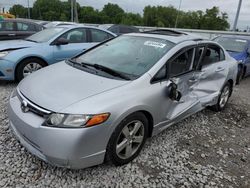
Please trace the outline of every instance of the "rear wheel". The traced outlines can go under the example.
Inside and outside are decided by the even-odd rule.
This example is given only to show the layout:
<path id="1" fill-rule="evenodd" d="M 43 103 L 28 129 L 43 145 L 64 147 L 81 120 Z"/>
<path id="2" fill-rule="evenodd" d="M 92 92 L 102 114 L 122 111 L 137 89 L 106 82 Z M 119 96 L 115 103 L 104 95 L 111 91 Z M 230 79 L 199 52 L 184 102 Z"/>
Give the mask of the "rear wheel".
<path id="1" fill-rule="evenodd" d="M 226 84 L 225 84 L 221 91 L 221 93 L 218 100 L 216 105 L 212 106 L 211 109 L 215 111 L 219 111 L 223 110 L 226 106 L 227 104 L 229 99 L 232 92 L 232 87 L 229 82 Z"/>
<path id="2" fill-rule="evenodd" d="M 17 66 L 16 71 L 16 77 L 17 81 L 21 81 L 23 78 L 40 69 L 46 66 L 46 63 L 43 61 L 37 58 L 29 58 L 24 60 Z"/>
<path id="3" fill-rule="evenodd" d="M 111 137 L 107 148 L 106 159 L 110 161 L 112 163 L 116 165 L 122 165 L 127 163 L 131 161 L 136 157 L 137 157 L 141 150 L 146 140 L 148 133 L 148 121 L 144 114 L 139 112 L 133 114 L 129 116 L 120 123 L 113 133 Z"/>

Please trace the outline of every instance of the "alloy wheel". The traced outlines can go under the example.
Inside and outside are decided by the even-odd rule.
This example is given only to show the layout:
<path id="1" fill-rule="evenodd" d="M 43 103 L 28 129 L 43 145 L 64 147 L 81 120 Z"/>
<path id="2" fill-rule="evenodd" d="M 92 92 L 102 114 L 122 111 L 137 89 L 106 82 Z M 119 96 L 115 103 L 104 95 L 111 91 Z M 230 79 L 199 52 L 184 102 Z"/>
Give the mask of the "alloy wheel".
<path id="1" fill-rule="evenodd" d="M 39 63 L 33 62 L 29 63 L 23 68 L 23 77 L 25 77 L 34 72 L 42 68 L 42 67 Z"/>
<path id="2" fill-rule="evenodd" d="M 219 104 L 222 109 L 226 104 L 229 98 L 230 93 L 230 89 L 228 85 L 224 87 L 221 93 L 220 100 Z"/>
<path id="3" fill-rule="evenodd" d="M 134 155 L 138 150 L 143 142 L 144 138 L 144 126 L 142 122 L 138 120 L 136 120 L 127 124 L 122 130 L 118 138 L 116 145 L 116 154 L 122 159 L 127 159 Z"/>

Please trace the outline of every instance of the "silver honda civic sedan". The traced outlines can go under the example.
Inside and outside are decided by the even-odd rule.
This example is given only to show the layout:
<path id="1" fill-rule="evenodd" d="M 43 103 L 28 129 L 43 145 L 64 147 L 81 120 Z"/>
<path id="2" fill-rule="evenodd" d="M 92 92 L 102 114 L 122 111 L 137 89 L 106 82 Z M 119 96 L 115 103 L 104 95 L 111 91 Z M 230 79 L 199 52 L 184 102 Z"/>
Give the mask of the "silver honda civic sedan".
<path id="1" fill-rule="evenodd" d="M 224 109 L 233 90 L 237 73 L 237 64 L 220 45 L 215 42 L 204 40 L 188 34 L 167 30 L 155 30 L 149 32 L 123 35 L 100 44 L 73 58 L 37 71 L 24 79 L 13 92 L 9 100 L 8 113 L 11 127 L 18 140 L 33 154 L 45 161 L 54 165 L 69 168 L 83 168 L 100 164 L 107 160 L 116 165 L 123 165 L 134 159 L 140 152 L 147 138 L 155 135 L 175 123 L 207 107 L 217 111 Z"/>

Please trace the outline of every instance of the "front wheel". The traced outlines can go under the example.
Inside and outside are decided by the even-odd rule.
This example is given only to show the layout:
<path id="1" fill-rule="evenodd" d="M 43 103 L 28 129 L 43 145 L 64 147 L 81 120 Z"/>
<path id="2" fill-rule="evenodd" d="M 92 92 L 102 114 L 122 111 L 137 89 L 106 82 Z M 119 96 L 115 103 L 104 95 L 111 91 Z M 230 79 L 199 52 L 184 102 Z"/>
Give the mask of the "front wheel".
<path id="1" fill-rule="evenodd" d="M 138 156 L 146 140 L 148 133 L 148 121 L 144 114 L 139 112 L 138 112 L 129 116 L 122 121 L 117 127 L 113 133 L 111 137 L 107 148 L 106 159 L 108 160 L 115 165 L 122 165 L 127 163 L 131 161 L 136 157 Z"/>
<path id="2" fill-rule="evenodd" d="M 17 81 L 21 81 L 23 78 L 40 69 L 46 66 L 46 63 L 39 59 L 35 58 L 30 58 L 25 60 L 24 60 L 17 66 L 16 71 L 16 79 Z"/>
<path id="3" fill-rule="evenodd" d="M 223 110 L 226 106 L 230 97 L 230 96 L 232 92 L 232 88 L 229 82 L 226 84 L 225 84 L 221 91 L 219 98 L 216 105 L 212 106 L 211 109 L 215 111 L 219 111 Z"/>

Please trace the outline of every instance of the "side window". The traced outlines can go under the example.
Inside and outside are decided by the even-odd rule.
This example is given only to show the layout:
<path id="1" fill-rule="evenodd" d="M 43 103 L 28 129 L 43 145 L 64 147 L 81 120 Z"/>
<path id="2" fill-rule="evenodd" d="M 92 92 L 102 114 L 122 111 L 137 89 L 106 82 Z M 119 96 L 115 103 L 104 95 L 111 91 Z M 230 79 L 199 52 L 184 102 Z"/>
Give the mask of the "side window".
<path id="1" fill-rule="evenodd" d="M 103 31 L 95 29 L 90 29 L 91 33 L 92 42 L 101 42 L 110 38 L 109 34 Z"/>
<path id="2" fill-rule="evenodd" d="M 34 25 L 33 24 L 25 23 L 18 22 L 17 25 L 17 30 L 20 31 L 35 31 L 36 29 Z"/>
<path id="3" fill-rule="evenodd" d="M 2 30 L 5 31 L 14 31 L 15 30 L 14 26 L 14 22 L 3 22 L 3 25 Z"/>
<path id="4" fill-rule="evenodd" d="M 173 60 L 169 63 L 169 76 L 172 77 L 177 75 L 182 74 L 191 70 L 192 70 L 193 66 L 194 56 L 195 49 L 193 48 L 188 50 L 187 51 L 183 52 L 179 55 Z"/>
<path id="5" fill-rule="evenodd" d="M 70 42 L 68 43 L 82 43 L 87 42 L 87 38 L 86 29 L 74 29 L 64 34 L 59 38 L 63 38 L 66 39 Z"/>
<path id="6" fill-rule="evenodd" d="M 152 81 L 153 82 L 155 82 L 166 79 L 167 77 L 167 72 L 166 65 L 164 65 L 158 72 L 154 77 Z"/>
<path id="7" fill-rule="evenodd" d="M 119 27 L 117 26 L 113 26 L 109 29 L 108 30 L 114 33 L 119 33 Z"/>
<path id="8" fill-rule="evenodd" d="M 222 50 L 219 46 L 211 45 L 212 46 L 208 46 L 205 53 L 203 58 L 201 62 L 202 65 L 206 65 L 211 64 L 224 60 L 225 58 L 224 52 Z"/>

